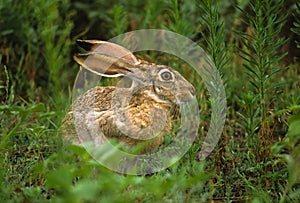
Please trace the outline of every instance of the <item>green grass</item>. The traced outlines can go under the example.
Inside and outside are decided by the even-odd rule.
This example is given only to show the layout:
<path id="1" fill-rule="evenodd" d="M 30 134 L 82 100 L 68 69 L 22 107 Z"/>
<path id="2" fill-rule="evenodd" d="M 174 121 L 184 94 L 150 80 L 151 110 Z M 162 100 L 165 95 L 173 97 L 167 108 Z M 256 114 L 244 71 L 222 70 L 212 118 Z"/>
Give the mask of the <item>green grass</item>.
<path id="1" fill-rule="evenodd" d="M 76 1 L 21 1 L 8 0 L 0 2 L 0 173 L 0 202 L 7 202 L 193 202 L 230 201 L 265 202 L 299 202 L 300 196 L 299 135 L 300 117 L 300 87 L 299 60 L 296 56 L 287 63 L 282 60 L 286 54 L 286 40 L 294 36 L 298 37 L 290 42 L 299 47 L 299 5 L 294 2 L 245 0 L 241 1 L 225 1 L 199 0 L 195 1 L 159 0 L 142 2 L 137 0 L 107 2 L 98 0 L 91 3 Z M 145 28 L 161 28 L 170 30 L 189 37 L 203 47 L 210 55 L 220 73 L 226 91 L 227 105 L 227 116 L 222 136 L 217 146 L 208 158 L 202 162 L 198 160 L 199 149 L 210 124 L 211 109 L 213 104 L 204 83 L 187 64 L 172 56 L 165 54 L 148 52 L 138 53 L 144 58 L 171 66 L 178 70 L 195 86 L 200 107 L 201 125 L 195 143 L 179 161 L 167 169 L 148 176 L 134 176 L 118 174 L 100 165 L 81 147 L 64 145 L 58 130 L 65 113 L 71 102 L 71 89 L 79 67 L 71 59 L 77 49 L 74 45 L 77 38 L 106 40 L 124 32 Z M 290 34 L 283 36 L 281 32 L 287 30 Z M 110 80 L 104 82 L 110 84 Z"/>

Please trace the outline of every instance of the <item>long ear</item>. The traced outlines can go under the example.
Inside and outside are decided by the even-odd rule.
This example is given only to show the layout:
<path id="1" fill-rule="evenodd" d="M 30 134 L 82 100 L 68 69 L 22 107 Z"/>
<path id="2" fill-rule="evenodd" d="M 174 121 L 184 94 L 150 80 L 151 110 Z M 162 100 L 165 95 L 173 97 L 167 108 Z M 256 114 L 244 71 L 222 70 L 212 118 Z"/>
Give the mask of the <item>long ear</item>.
<path id="1" fill-rule="evenodd" d="M 125 48 L 119 45 L 109 42 L 102 41 L 98 40 L 77 40 L 77 44 L 81 47 L 88 51 L 101 54 L 104 54 L 108 56 L 112 56 L 118 58 L 122 58 L 126 60 L 130 63 L 134 65 L 138 65 L 140 63 L 132 53 L 133 52 L 131 52 Z"/>
<path id="2" fill-rule="evenodd" d="M 114 77 L 123 76 L 131 73 L 137 68 L 136 66 L 121 58 L 117 58 L 115 57 L 97 53 L 91 52 L 92 53 L 82 54 L 78 54 L 74 56 L 74 60 L 80 65 L 84 68 L 96 74 L 107 77 Z"/>

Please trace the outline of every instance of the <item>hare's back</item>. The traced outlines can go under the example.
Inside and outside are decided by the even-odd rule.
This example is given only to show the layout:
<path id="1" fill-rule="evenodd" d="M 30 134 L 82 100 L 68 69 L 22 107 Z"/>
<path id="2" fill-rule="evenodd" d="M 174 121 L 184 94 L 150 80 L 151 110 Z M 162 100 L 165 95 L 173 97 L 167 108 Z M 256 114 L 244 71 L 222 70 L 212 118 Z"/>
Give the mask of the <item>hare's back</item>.
<path id="1" fill-rule="evenodd" d="M 107 110 L 111 108 L 111 103 L 112 95 L 113 91 L 114 93 L 115 87 L 111 86 L 106 86 L 108 87 L 102 86 L 97 86 L 87 91 L 82 95 L 77 98 L 74 102 L 72 106 L 73 107 L 73 111 L 84 111 L 90 109 L 97 109 L 97 111 L 103 111 Z"/>

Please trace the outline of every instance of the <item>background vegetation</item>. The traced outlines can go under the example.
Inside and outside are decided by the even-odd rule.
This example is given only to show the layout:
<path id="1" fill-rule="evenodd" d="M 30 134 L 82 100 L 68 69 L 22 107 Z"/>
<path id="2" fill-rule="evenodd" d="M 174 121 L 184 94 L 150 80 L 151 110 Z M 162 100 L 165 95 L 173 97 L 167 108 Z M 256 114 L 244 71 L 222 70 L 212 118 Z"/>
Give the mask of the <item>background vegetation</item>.
<path id="1" fill-rule="evenodd" d="M 64 0 L 57 1 L 47 0 L 0 0 L 0 171 L 0 200 L 7 202 L 159 202 L 209 202 L 214 201 L 237 202 L 300 202 L 300 70 L 299 66 L 300 46 L 300 3 L 295 0 L 232 0 L 228 1 L 194 0 L 181 1 L 177 0 L 128 1 L 118 0 L 109 1 L 97 0 L 92 1 Z M 176 32 L 192 39 L 205 49 L 211 56 L 221 74 L 226 89 L 228 109 L 225 128 L 218 146 L 206 161 L 198 161 L 198 152 L 201 147 L 201 140 L 205 134 L 210 121 L 210 102 L 204 84 L 182 68 L 181 64 L 165 56 L 158 58 L 164 63 L 178 69 L 196 87 L 201 108 L 202 124 L 199 130 L 199 136 L 190 150 L 180 161 L 168 169 L 149 176 L 127 176 L 114 173 L 100 166 L 79 146 L 63 146 L 61 138 L 57 131 L 66 110 L 70 106 L 71 91 L 78 67 L 72 60 L 72 55 L 76 52 L 75 39 L 107 39 L 128 31 L 148 28 L 161 28 Z M 159 59 L 144 55 L 148 59 L 154 61 Z"/>

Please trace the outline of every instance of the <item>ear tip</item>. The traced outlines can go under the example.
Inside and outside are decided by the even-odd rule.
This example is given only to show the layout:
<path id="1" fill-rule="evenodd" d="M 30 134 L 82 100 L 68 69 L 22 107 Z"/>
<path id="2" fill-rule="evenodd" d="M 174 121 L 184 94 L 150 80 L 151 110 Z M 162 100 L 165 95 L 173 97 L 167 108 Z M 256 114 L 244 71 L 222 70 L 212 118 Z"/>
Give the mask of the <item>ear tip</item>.
<path id="1" fill-rule="evenodd" d="M 73 59 L 77 59 L 78 58 L 82 55 L 78 53 L 77 53 L 73 55 Z"/>
<path id="2" fill-rule="evenodd" d="M 78 53 L 73 55 L 73 59 L 77 62 L 81 62 L 82 60 L 87 58 L 90 54 L 82 54 Z"/>
<path id="3" fill-rule="evenodd" d="M 88 51 L 92 51 L 96 49 L 99 46 L 105 44 L 107 44 L 107 42 L 99 40 L 89 40 L 77 39 L 76 42 L 77 45 Z"/>
<path id="4" fill-rule="evenodd" d="M 86 40 L 81 39 L 77 39 L 76 42 L 77 45 L 81 46 L 82 44 L 86 44 L 87 43 Z"/>
<path id="5" fill-rule="evenodd" d="M 88 40 L 80 39 L 76 39 L 76 43 L 79 44 L 88 44 L 93 45 L 107 43 L 106 41 L 98 40 Z"/>
<path id="6" fill-rule="evenodd" d="M 78 54 L 74 54 L 73 57 L 74 61 L 75 60 L 78 58 Z"/>
<path id="7" fill-rule="evenodd" d="M 77 55 L 79 54 L 75 54 L 74 56 L 73 54 L 73 60 L 78 63 L 81 61 L 79 56 Z"/>
<path id="8" fill-rule="evenodd" d="M 93 52 L 87 52 L 89 53 L 77 53 L 72 56 L 76 56 L 79 57 L 92 55 L 96 54 Z"/>
<path id="9" fill-rule="evenodd" d="M 79 43 L 91 43 L 96 40 L 88 40 L 80 39 L 76 39 L 76 42 Z"/>

